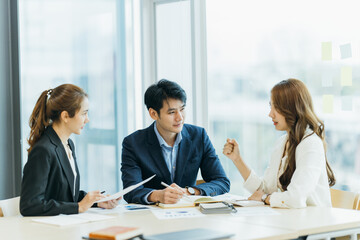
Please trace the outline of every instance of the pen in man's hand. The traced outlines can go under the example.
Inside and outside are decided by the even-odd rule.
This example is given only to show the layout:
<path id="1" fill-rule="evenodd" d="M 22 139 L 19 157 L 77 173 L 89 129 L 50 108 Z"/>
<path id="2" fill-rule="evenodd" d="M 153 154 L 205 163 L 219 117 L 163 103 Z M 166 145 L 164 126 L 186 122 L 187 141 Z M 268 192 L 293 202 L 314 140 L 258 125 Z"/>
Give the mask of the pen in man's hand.
<path id="1" fill-rule="evenodd" d="M 175 188 L 163 182 L 161 182 L 161 186 L 162 185 L 169 188 L 174 189 L 175 189 Z M 187 199 L 189 200 L 190 198 L 184 193 L 183 192 L 182 196 Z"/>
<path id="2" fill-rule="evenodd" d="M 106 193 L 105 192 L 105 191 L 101 191 L 100 194 Z"/>

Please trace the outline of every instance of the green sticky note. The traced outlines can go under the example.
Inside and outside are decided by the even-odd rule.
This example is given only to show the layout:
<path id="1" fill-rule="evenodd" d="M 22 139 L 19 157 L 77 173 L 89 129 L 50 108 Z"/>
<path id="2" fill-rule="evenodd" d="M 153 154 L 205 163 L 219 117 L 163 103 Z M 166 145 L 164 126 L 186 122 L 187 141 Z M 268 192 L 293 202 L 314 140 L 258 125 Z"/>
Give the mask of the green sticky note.
<path id="1" fill-rule="evenodd" d="M 333 113 L 333 108 L 334 96 L 332 95 L 323 95 L 323 112 L 326 113 Z"/>
<path id="2" fill-rule="evenodd" d="M 341 86 L 352 86 L 352 67 L 346 66 L 348 67 L 342 67 L 341 70 Z"/>
<path id="3" fill-rule="evenodd" d="M 325 61 L 331 61 L 332 59 L 332 42 L 322 42 L 322 60 Z"/>

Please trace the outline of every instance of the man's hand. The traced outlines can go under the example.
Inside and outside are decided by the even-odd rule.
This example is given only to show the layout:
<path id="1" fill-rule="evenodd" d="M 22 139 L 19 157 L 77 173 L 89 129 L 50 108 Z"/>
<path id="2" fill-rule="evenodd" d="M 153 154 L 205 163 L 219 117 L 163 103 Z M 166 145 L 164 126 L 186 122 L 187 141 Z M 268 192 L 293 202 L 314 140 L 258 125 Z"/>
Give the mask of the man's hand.
<path id="1" fill-rule="evenodd" d="M 176 203 L 182 198 L 183 194 L 188 194 L 186 189 L 184 189 L 178 186 L 177 184 L 173 183 L 168 187 L 162 190 L 156 190 L 151 193 L 148 198 L 148 201 L 153 202 L 160 202 L 166 204 L 174 204 Z"/>

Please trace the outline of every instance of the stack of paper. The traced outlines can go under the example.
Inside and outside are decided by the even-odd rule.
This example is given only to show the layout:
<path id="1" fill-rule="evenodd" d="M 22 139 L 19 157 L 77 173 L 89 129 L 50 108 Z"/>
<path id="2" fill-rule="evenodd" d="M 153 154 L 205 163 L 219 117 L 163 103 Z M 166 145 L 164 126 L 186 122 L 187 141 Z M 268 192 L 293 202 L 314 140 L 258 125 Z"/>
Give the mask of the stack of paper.
<path id="1" fill-rule="evenodd" d="M 48 224 L 60 226 L 65 226 L 84 223 L 96 221 L 106 220 L 111 219 L 116 217 L 114 216 L 102 215 L 98 214 L 84 213 L 79 213 L 81 214 L 61 215 L 63 214 L 55 216 L 47 217 L 41 217 L 32 219 L 32 221 Z"/>

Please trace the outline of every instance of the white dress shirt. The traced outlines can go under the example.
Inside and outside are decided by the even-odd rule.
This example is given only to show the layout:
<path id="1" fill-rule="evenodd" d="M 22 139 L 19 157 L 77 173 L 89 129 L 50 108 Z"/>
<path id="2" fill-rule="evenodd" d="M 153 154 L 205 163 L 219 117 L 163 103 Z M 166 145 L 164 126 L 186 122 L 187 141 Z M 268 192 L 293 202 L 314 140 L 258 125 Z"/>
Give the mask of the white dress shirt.
<path id="1" fill-rule="evenodd" d="M 74 190 L 73 195 L 75 196 L 76 183 L 77 171 L 76 173 L 75 163 L 74 159 L 72 155 L 72 152 L 68 143 L 65 145 L 64 143 L 63 145 L 69 161 L 74 177 L 74 183 L 73 181 L 74 188 L 73 188 Z"/>
<path id="2" fill-rule="evenodd" d="M 252 171 L 244 184 L 245 188 L 252 193 L 261 188 L 266 193 L 271 194 L 270 203 L 270 207 L 291 208 L 303 208 L 307 206 L 322 206 L 331 207 L 331 200 L 326 167 L 325 153 L 323 143 L 320 137 L 315 134 L 309 135 L 314 132 L 308 127 L 303 139 L 297 146 L 295 155 L 296 169 L 288 186 L 286 191 L 281 191 L 278 187 L 278 178 L 282 175 L 279 175 L 280 162 L 283 160 L 282 169 L 287 157 L 282 158 L 286 142 L 288 138 L 287 134 L 283 135 L 277 142 L 274 150 L 272 154 L 270 163 L 266 170 L 263 178 L 258 177 L 254 171 Z"/>

